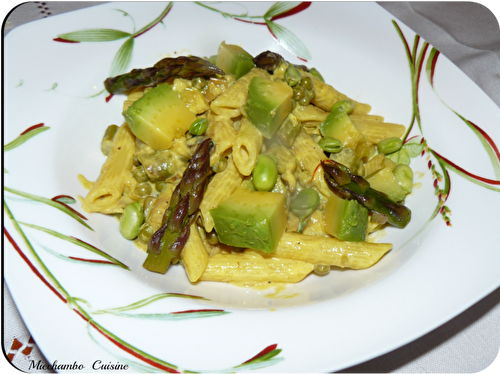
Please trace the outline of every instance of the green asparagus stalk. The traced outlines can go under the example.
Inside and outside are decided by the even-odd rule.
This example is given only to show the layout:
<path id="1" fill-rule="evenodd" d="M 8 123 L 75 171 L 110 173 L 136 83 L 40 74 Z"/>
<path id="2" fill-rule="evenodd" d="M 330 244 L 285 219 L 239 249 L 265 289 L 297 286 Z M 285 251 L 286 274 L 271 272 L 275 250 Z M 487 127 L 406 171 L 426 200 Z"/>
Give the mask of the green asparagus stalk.
<path id="1" fill-rule="evenodd" d="M 255 65 L 259 68 L 267 71 L 272 74 L 277 67 L 284 61 L 283 57 L 277 53 L 269 51 L 265 51 L 253 58 Z"/>
<path id="2" fill-rule="evenodd" d="M 269 51 L 265 51 L 253 58 L 255 65 L 259 68 L 265 70 L 271 74 L 279 67 L 281 63 L 286 61 L 280 54 L 273 52 Z M 294 68 L 299 68 L 306 72 L 311 71 L 305 65 L 301 65 L 293 64 Z"/>
<path id="3" fill-rule="evenodd" d="M 167 57 L 157 62 L 154 66 L 142 69 L 133 69 L 128 73 L 112 77 L 108 77 L 104 82 L 104 86 L 109 93 L 114 94 L 129 90 L 133 88 L 153 86 L 164 82 L 171 78 L 189 78 L 202 77 L 206 78 L 225 75 L 223 71 L 213 64 L 206 60 L 195 56 L 182 56 L 175 58 Z"/>
<path id="4" fill-rule="evenodd" d="M 210 151 L 213 145 L 212 140 L 208 138 L 201 143 L 190 160 L 181 180 L 174 190 L 169 206 L 164 214 L 162 225 L 151 237 L 148 243 L 148 255 L 143 265 L 147 270 L 164 274 L 167 270 L 171 262 L 179 260 L 181 252 L 190 235 L 190 228 L 191 224 L 194 220 L 203 196 L 210 172 Z"/>
<path id="5" fill-rule="evenodd" d="M 322 166 L 324 170 L 325 181 L 331 190 L 340 197 L 346 199 L 355 199 L 368 210 L 377 212 L 387 217 L 387 222 L 392 225 L 399 228 L 404 228 L 409 222 L 411 218 L 411 211 L 403 205 L 393 202 L 384 194 L 370 187 L 370 183 L 360 176 L 351 173 L 349 169 L 343 165 L 332 160 L 322 161 Z"/>

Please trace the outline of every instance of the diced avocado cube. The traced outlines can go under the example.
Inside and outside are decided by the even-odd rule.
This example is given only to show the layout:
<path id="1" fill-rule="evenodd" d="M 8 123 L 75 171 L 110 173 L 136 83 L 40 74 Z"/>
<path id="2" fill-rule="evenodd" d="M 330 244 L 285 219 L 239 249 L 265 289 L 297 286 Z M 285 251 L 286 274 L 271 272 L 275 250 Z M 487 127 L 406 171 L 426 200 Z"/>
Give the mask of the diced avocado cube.
<path id="1" fill-rule="evenodd" d="M 252 248 L 269 254 L 275 250 L 282 235 L 286 227 L 287 217 L 286 206 L 286 195 L 280 193 L 253 191 L 245 189 L 240 187 L 231 195 L 210 212 L 214 222 L 214 226 L 218 236 L 219 241 L 224 244 L 241 248 Z"/>
<path id="2" fill-rule="evenodd" d="M 372 188 L 387 195 L 388 198 L 394 202 L 399 202 L 405 199 L 406 193 L 401 187 L 393 173 L 391 167 L 385 167 L 366 178 Z"/>
<path id="3" fill-rule="evenodd" d="M 301 131 L 302 127 L 301 123 L 298 119 L 293 113 L 289 113 L 281 125 L 278 129 L 275 136 L 279 143 L 289 148 L 291 148 L 295 140 Z"/>
<path id="4" fill-rule="evenodd" d="M 325 206 L 324 220 L 325 224 L 325 231 L 338 239 L 346 241 L 364 241 L 366 237 L 368 221 L 368 210 L 355 200 L 351 200 L 343 199 L 335 195 L 329 197 Z"/>
<path id="5" fill-rule="evenodd" d="M 357 145 L 364 140 L 363 134 L 355 127 L 345 109 L 341 105 L 333 110 L 321 124 L 320 127 L 321 134 L 325 137 L 330 137 L 335 138 L 341 141 L 344 147 L 355 149 Z"/>
<path id="6" fill-rule="evenodd" d="M 237 80 L 238 79 L 249 72 L 254 66 L 253 57 L 241 47 L 237 45 L 227 44 L 223 41 L 219 46 L 215 65 L 228 74 L 233 74 Z"/>
<path id="7" fill-rule="evenodd" d="M 293 92 L 292 88 L 283 81 L 273 81 L 264 77 L 253 77 L 250 83 L 248 93 L 248 97 L 245 108 L 247 116 L 251 123 L 260 130 L 264 137 L 270 139 L 275 133 L 291 111 L 292 105 L 291 99 Z"/>
<path id="8" fill-rule="evenodd" d="M 196 120 L 196 116 L 189 110 L 185 104 L 172 89 L 168 83 L 164 83 L 154 87 L 131 105 L 123 114 L 132 132 L 136 137 L 159 152 L 170 148 L 175 138 L 180 138 L 189 128 L 192 123 Z"/>

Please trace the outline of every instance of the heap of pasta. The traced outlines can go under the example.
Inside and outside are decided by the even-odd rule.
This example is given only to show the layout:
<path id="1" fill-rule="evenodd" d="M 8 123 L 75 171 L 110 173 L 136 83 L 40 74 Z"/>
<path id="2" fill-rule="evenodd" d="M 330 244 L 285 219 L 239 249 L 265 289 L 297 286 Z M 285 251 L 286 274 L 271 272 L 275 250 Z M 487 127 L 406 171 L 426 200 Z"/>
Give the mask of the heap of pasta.
<path id="1" fill-rule="evenodd" d="M 113 215 L 120 218 L 120 232 L 148 254 L 143 267 L 163 274 L 171 264 L 182 263 L 191 282 L 212 281 L 246 284 L 299 282 L 311 273 L 326 275 L 332 267 L 365 269 L 376 263 L 392 248 L 392 244 L 375 242 L 370 234 L 389 225 L 404 228 L 410 219 L 410 211 L 402 203 L 412 189 L 414 175 L 408 165 L 395 163 L 389 156 L 401 148 L 405 126 L 386 122 L 382 117 L 369 114 L 371 106 L 352 100 L 328 84 L 316 70 L 291 64 L 275 53 L 267 51 L 253 57 L 241 47 L 222 42 L 216 56 L 205 58 L 190 56 L 163 59 L 151 68 L 133 70 L 127 74 L 106 79 L 105 86 L 110 93 L 127 95 L 123 106 L 124 124 L 108 126 L 100 148 L 107 157 L 82 206 L 87 211 Z"/>

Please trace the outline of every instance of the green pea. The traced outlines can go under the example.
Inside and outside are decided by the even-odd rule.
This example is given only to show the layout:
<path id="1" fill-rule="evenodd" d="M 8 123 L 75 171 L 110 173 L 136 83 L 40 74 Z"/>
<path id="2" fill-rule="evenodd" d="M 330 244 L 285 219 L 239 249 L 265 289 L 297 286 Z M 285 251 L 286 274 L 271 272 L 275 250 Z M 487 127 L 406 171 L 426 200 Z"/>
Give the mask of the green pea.
<path id="1" fill-rule="evenodd" d="M 203 89 L 206 83 L 206 79 L 203 77 L 196 77 L 192 79 L 192 83 L 193 87 L 194 87 L 201 90 L 202 89 Z"/>
<path id="2" fill-rule="evenodd" d="M 347 114 L 351 114 L 354 109 L 354 102 L 351 100 L 341 100 L 332 105 L 331 109 L 330 111 L 332 112 L 339 107 L 343 107 Z"/>
<path id="3" fill-rule="evenodd" d="M 130 240 L 135 239 L 137 236 L 144 219 L 144 216 L 141 204 L 138 200 L 136 202 L 129 204 L 125 207 L 124 211 L 120 219 L 120 231 L 123 237 Z"/>
<path id="4" fill-rule="evenodd" d="M 338 139 L 331 137 L 325 137 L 321 138 L 318 144 L 323 151 L 331 153 L 337 153 L 341 151 L 343 147 L 343 146 L 342 142 Z"/>
<path id="5" fill-rule="evenodd" d="M 209 124 L 207 119 L 202 117 L 197 119 L 190 125 L 189 132 L 193 135 L 203 135 L 207 129 Z"/>
<path id="6" fill-rule="evenodd" d="M 136 187 L 134 191 L 137 196 L 141 197 L 145 197 L 151 194 L 152 192 L 152 188 L 150 184 L 146 182 L 142 182 L 144 183 L 139 183 Z"/>
<path id="7" fill-rule="evenodd" d="M 401 164 L 396 166 L 393 170 L 394 175 L 396 180 L 400 186 L 403 191 L 408 194 L 412 191 L 413 187 L 413 171 L 407 164 Z"/>
<path id="8" fill-rule="evenodd" d="M 403 142 L 400 138 L 396 137 L 390 137 L 392 138 L 387 138 L 382 140 L 377 144 L 377 148 L 379 153 L 388 154 L 390 154 L 397 151 L 402 147 L 403 143 Z"/>
<path id="9" fill-rule="evenodd" d="M 301 82 L 302 76 L 299 70 L 292 64 L 290 64 L 285 72 L 285 80 L 289 86 L 293 87 L 297 85 Z"/>
<path id="10" fill-rule="evenodd" d="M 157 181 L 155 184 L 155 189 L 159 192 L 161 192 L 165 186 L 166 183 L 163 181 Z"/>
<path id="11" fill-rule="evenodd" d="M 144 167 L 142 165 L 134 169 L 133 174 L 134 178 L 139 182 L 145 182 L 149 179 Z"/>
<path id="12" fill-rule="evenodd" d="M 154 232 L 154 228 L 148 224 L 146 224 L 142 226 L 137 235 L 137 237 L 140 241 L 147 244 L 150 238 L 153 234 Z"/>
<path id="13" fill-rule="evenodd" d="M 326 275 L 330 272 L 331 266 L 326 264 L 315 264 L 313 270 L 316 274 L 321 275 Z"/>
<path id="14" fill-rule="evenodd" d="M 258 191 L 271 191 L 276 183 L 278 178 L 278 171 L 277 162 L 273 156 L 269 154 L 262 154 L 259 155 L 255 166 L 252 172 L 253 182 L 254 187 Z"/>
<path id="15" fill-rule="evenodd" d="M 219 244 L 219 240 L 217 234 L 215 230 L 209 231 L 211 232 L 206 233 L 206 239 L 210 244 L 215 245 Z"/>
<path id="16" fill-rule="evenodd" d="M 310 74 L 319 79 L 323 82 L 325 81 L 321 74 L 319 72 L 316 68 L 311 68 L 309 71 Z"/>
<path id="17" fill-rule="evenodd" d="M 318 206 L 320 201 L 319 193 L 315 189 L 311 188 L 303 188 L 297 195 L 290 205 L 290 209 L 294 215 L 296 215 L 299 219 L 299 225 L 297 231 L 299 234 L 303 231 L 311 214 L 315 211 Z"/>
<path id="18" fill-rule="evenodd" d="M 293 90 L 292 99 L 298 101 L 302 99 L 302 98 L 306 96 L 306 90 L 301 86 L 297 86 L 293 88 Z"/>
<path id="19" fill-rule="evenodd" d="M 313 82 L 311 78 L 307 76 L 306 76 L 302 78 L 301 83 L 304 88 L 309 91 L 313 89 Z"/>

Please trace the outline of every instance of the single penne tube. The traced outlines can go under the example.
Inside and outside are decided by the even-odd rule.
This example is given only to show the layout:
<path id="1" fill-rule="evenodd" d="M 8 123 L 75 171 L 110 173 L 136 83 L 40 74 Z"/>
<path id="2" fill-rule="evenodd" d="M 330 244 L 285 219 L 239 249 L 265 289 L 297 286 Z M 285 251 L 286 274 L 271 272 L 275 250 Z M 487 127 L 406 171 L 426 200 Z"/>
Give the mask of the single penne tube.
<path id="1" fill-rule="evenodd" d="M 162 222 L 164 214 L 169 205 L 169 203 L 176 185 L 177 184 L 168 183 L 164 188 L 161 193 L 157 196 L 152 205 L 146 218 L 145 223 L 150 225 L 154 231 L 158 230 L 162 226 Z"/>
<path id="2" fill-rule="evenodd" d="M 232 150 L 237 133 L 233 125 L 232 120 L 227 117 L 212 115 L 214 114 L 209 114 L 207 117 L 209 125 L 206 131 L 205 135 L 211 138 L 214 144 L 214 150 L 211 152 L 210 161 L 211 166 L 215 165 L 219 159 L 223 157 Z"/>
<path id="3" fill-rule="evenodd" d="M 190 229 L 190 235 L 181 253 L 181 259 L 190 282 L 196 282 L 204 272 L 208 263 L 209 259 L 208 253 L 197 227 L 196 223 L 192 223 Z"/>
<path id="4" fill-rule="evenodd" d="M 235 191 L 237 187 L 241 185 L 243 177 L 234 164 L 231 155 L 228 160 L 226 169 L 221 172 L 215 174 L 208 185 L 204 194 L 204 197 L 199 207 L 201 215 L 201 219 L 206 232 L 212 231 L 214 227 L 214 222 L 212 217 L 210 214 L 210 210 L 216 207 L 225 199 Z"/>
<path id="5" fill-rule="evenodd" d="M 320 147 L 307 132 L 304 128 L 301 131 L 295 140 L 291 149 L 296 158 L 301 169 L 309 174 L 311 178 L 316 170 L 321 161 L 328 158 Z"/>
<path id="6" fill-rule="evenodd" d="M 306 176 L 309 182 L 317 188 L 324 196 L 328 196 L 332 193 L 325 182 L 323 169 L 321 166 L 321 161 L 328 159 L 323 151 L 307 132 L 304 128 L 301 131 L 295 140 L 291 149 L 297 160 L 299 166 Z"/>
<path id="7" fill-rule="evenodd" d="M 252 172 L 256 163 L 262 147 L 264 140 L 262 133 L 244 116 L 240 122 L 240 126 L 233 146 L 233 161 L 240 173 L 245 176 L 249 176 Z"/>
<path id="8" fill-rule="evenodd" d="M 313 264 L 286 258 L 265 257 L 256 252 L 247 250 L 240 253 L 222 253 L 216 254 L 210 257 L 206 268 L 199 280 L 232 283 L 245 283 L 249 284 L 265 282 L 290 283 L 296 283 L 304 279 L 307 275 L 313 271 Z"/>
<path id="9" fill-rule="evenodd" d="M 367 119 L 362 119 L 358 117 L 352 116 L 351 119 L 355 127 L 365 136 L 367 141 L 376 144 L 380 141 L 387 138 L 393 137 L 397 137 L 401 138 L 404 134 L 406 130 L 405 126 L 403 125 L 375 120 Z"/>
<path id="10" fill-rule="evenodd" d="M 313 122 L 320 123 L 324 121 L 328 116 L 329 112 L 325 111 L 314 105 L 309 105 L 303 106 L 305 105 L 298 105 L 293 109 L 293 113 L 301 123 L 308 122 Z"/>
<path id="11" fill-rule="evenodd" d="M 352 100 L 354 103 L 354 107 L 353 114 L 368 114 L 371 110 L 371 106 L 367 104 L 361 103 L 351 99 L 344 94 L 338 91 L 332 86 L 326 83 L 315 77 L 309 73 L 304 73 L 312 79 L 316 95 L 312 102 L 316 106 L 326 111 L 330 111 L 333 104 L 339 101 L 344 100 Z"/>
<path id="12" fill-rule="evenodd" d="M 128 126 L 125 122 L 117 131 L 114 138 L 109 155 L 101 168 L 100 174 L 82 203 L 82 208 L 89 213 L 97 212 L 107 214 L 122 213 L 126 205 L 133 201 L 128 195 L 133 191 L 137 182 L 132 175 L 133 163 L 133 158 L 135 150 L 135 137 Z"/>
<path id="13" fill-rule="evenodd" d="M 353 269 L 364 269 L 370 267 L 380 260 L 380 258 L 392 248 L 392 244 L 388 243 L 356 242 L 352 242 L 342 241 L 332 237 L 326 236 L 314 236 L 301 234 L 290 232 L 285 232 L 272 256 L 279 258 L 284 258 L 316 264 L 322 264 Z"/>
<path id="14" fill-rule="evenodd" d="M 354 119 L 363 120 L 369 120 L 382 122 L 385 120 L 383 116 L 372 114 L 351 114 L 350 116 L 351 120 L 356 120 Z"/>

